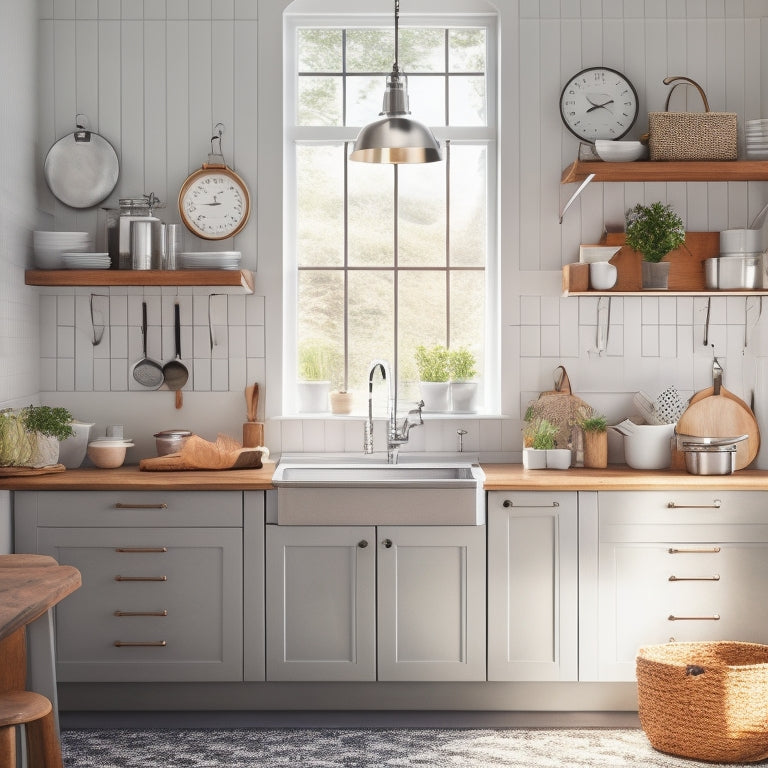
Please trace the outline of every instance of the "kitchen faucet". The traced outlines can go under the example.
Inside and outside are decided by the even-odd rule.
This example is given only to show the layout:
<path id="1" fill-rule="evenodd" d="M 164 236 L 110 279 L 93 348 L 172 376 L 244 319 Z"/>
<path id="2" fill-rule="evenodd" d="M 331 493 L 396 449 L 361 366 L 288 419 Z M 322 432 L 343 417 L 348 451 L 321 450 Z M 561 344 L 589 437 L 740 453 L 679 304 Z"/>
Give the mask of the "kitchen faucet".
<path id="1" fill-rule="evenodd" d="M 387 381 L 389 386 L 387 407 L 389 415 L 387 442 L 387 462 L 393 464 L 397 462 L 399 446 L 408 442 L 411 427 L 423 424 L 422 414 L 423 400 L 418 403 L 416 408 L 409 411 L 400 424 L 397 423 L 397 388 L 392 376 L 390 367 L 387 361 L 377 359 L 371 362 L 368 377 L 368 418 L 364 425 L 364 453 L 369 454 L 373 453 L 373 378 L 377 368 L 381 371 L 382 378 Z M 412 420 L 412 417 L 418 417 L 418 421 Z"/>

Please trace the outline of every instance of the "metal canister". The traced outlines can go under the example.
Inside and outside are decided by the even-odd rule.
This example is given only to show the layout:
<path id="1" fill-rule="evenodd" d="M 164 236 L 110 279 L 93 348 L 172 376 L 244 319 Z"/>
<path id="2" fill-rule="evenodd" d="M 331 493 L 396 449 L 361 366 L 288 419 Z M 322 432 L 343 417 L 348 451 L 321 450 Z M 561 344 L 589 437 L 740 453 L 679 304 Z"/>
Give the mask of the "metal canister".
<path id="1" fill-rule="evenodd" d="M 133 269 L 133 262 L 131 247 L 131 222 L 139 220 L 154 222 L 159 226 L 161 223 L 159 218 L 154 215 L 154 209 L 161 206 L 160 202 L 153 193 L 141 197 L 129 198 L 120 198 L 120 209 L 107 209 L 107 249 L 111 258 L 111 269 Z"/>

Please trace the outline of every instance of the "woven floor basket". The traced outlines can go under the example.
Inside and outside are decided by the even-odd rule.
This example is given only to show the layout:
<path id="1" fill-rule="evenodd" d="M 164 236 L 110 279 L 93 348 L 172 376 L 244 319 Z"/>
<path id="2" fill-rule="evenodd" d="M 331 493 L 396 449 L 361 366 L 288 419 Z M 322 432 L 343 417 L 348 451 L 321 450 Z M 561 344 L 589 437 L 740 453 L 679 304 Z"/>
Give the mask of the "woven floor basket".
<path id="1" fill-rule="evenodd" d="M 661 752 L 710 762 L 735 763 L 755 762 L 768 758 L 768 645 L 734 642 L 703 642 L 699 643 L 672 643 L 641 648 L 636 659 L 640 723 L 652 746 Z"/>

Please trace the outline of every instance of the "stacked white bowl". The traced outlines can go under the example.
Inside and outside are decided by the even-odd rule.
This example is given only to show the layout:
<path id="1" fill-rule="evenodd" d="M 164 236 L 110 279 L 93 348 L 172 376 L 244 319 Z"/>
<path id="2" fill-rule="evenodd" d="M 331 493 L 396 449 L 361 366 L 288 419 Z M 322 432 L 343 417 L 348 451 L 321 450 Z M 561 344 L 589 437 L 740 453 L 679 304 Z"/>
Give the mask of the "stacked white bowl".
<path id="1" fill-rule="evenodd" d="M 754 159 L 768 159 L 768 119 L 756 119 L 746 121 L 745 128 L 745 145 L 747 158 Z"/>
<path id="2" fill-rule="evenodd" d="M 89 232 L 79 232 L 33 231 L 34 260 L 36 268 L 48 270 L 64 268 L 63 253 L 85 253 L 92 250 L 92 238 Z"/>

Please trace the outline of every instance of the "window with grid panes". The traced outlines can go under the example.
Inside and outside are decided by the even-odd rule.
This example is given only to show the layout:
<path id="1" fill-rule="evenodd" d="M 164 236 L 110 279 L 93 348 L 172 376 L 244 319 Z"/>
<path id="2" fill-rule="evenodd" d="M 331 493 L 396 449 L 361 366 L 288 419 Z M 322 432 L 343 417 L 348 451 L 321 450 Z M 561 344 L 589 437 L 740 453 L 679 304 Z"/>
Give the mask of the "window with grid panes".
<path id="1" fill-rule="evenodd" d="M 377 118 L 394 55 L 394 28 L 391 18 L 365 27 L 356 19 L 329 20 L 295 17 L 288 27 L 288 48 L 294 51 L 290 90 L 286 93 L 288 148 L 287 198 L 290 226 L 286 328 L 294 330 L 296 376 L 301 379 L 311 367 L 334 388 L 355 392 L 358 412 L 367 406 L 367 376 L 370 362 L 377 358 L 388 360 L 398 380 L 398 402 L 406 408 L 419 399 L 415 349 L 419 345 L 469 349 L 477 359 L 478 379 L 483 382 L 489 337 L 496 327 L 489 287 L 496 275 L 494 224 L 496 143 L 493 68 L 493 19 L 473 17 L 451 19 L 440 26 L 421 24 L 400 15 L 399 66 L 406 75 L 412 116 L 430 126 L 441 141 L 442 162 L 410 165 L 379 165 L 348 160 L 359 128 Z M 485 386 L 485 410 L 492 405 Z"/>

